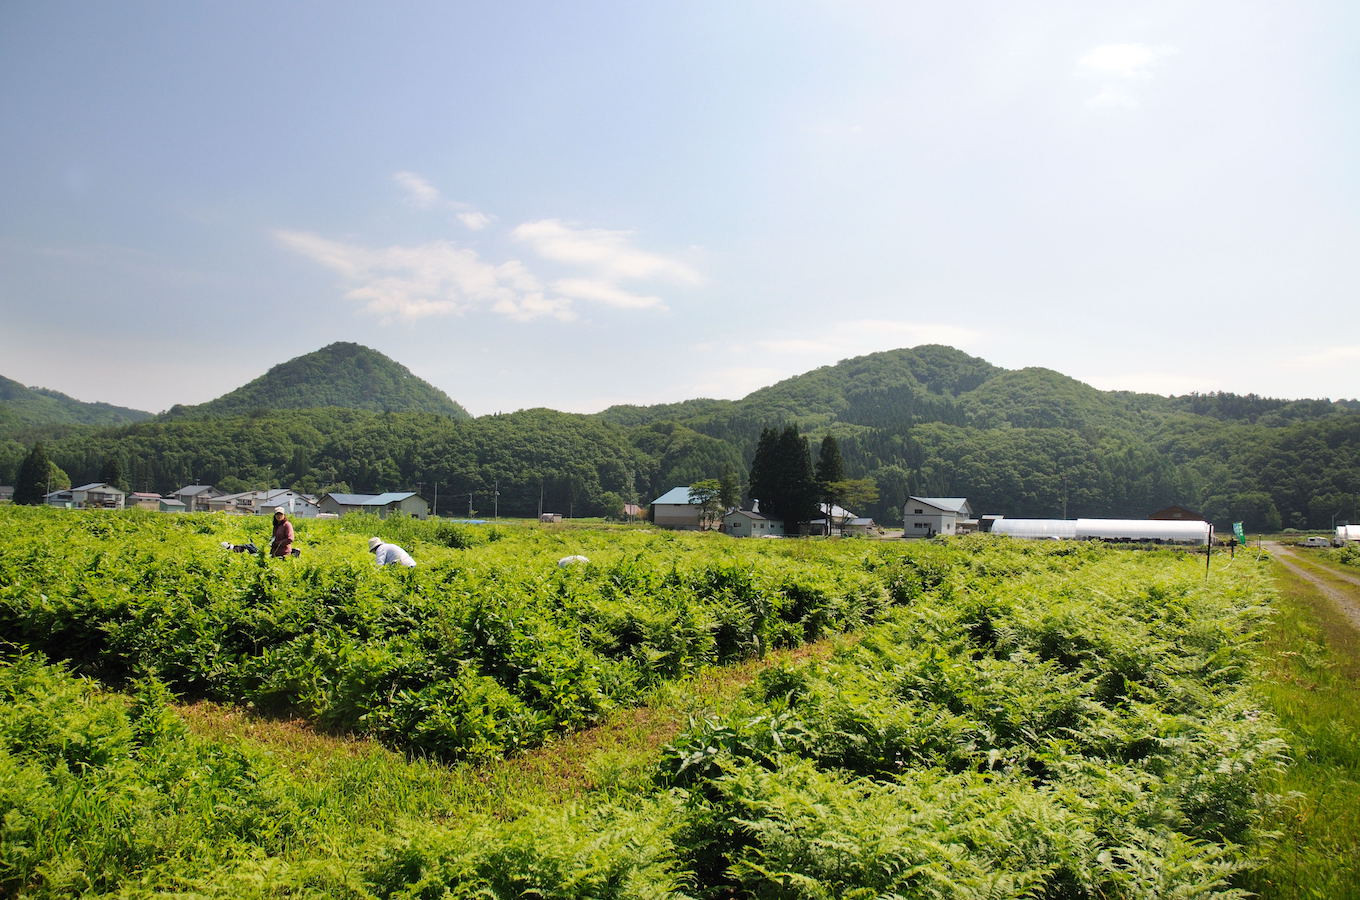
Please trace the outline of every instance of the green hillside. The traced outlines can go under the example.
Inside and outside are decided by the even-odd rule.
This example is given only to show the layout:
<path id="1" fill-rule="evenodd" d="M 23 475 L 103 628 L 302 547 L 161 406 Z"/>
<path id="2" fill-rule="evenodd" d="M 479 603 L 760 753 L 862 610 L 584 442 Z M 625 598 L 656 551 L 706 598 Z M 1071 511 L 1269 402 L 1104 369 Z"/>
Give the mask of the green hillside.
<path id="1" fill-rule="evenodd" d="M 1360 411 L 1354 403 L 1215 394 L 1178 397 L 1102 391 L 1049 369 L 1006 370 L 951 348 L 932 345 L 868 354 L 790 378 L 736 400 L 699 399 L 653 406 L 619 406 L 591 416 L 538 409 L 472 419 L 452 401 L 379 353 L 351 344 L 338 344 L 272 368 L 265 376 L 218 400 L 145 422 L 109 428 L 62 426 L 44 434 L 49 456 L 78 482 L 94 480 L 113 458 L 139 489 L 170 490 L 192 480 L 242 486 L 287 486 L 309 491 L 336 485 L 357 491 L 420 489 L 432 499 L 437 484 L 443 511 L 498 510 L 502 516 L 533 516 L 540 510 L 599 516 L 623 502 L 645 503 L 673 487 L 733 473 L 745 481 L 761 429 L 792 424 L 816 446 L 828 434 L 838 439 L 847 479 L 872 479 L 880 498 L 854 510 L 887 525 L 897 522 L 907 495 L 968 497 L 976 512 L 1042 517 L 1112 516 L 1140 518 L 1169 505 L 1186 506 L 1221 524 L 1244 520 L 1250 529 L 1327 528 L 1334 521 L 1360 521 Z M 34 434 L 0 442 L 0 483 L 9 483 Z"/>
<path id="2" fill-rule="evenodd" d="M 414 375 L 405 367 L 376 351 L 354 343 L 338 342 L 321 349 L 277 365 L 249 383 L 214 400 L 195 406 L 175 406 L 166 414 L 167 418 L 197 418 L 257 413 L 262 410 L 276 410 L 332 407 L 388 412 L 429 412 L 460 419 L 471 418 L 466 410 L 438 389 Z"/>
<path id="3" fill-rule="evenodd" d="M 59 425 L 115 425 L 150 419 L 153 413 L 102 403 L 82 402 L 57 391 L 38 387 L 28 387 L 0 375 L 0 432 L 24 426 Z"/>

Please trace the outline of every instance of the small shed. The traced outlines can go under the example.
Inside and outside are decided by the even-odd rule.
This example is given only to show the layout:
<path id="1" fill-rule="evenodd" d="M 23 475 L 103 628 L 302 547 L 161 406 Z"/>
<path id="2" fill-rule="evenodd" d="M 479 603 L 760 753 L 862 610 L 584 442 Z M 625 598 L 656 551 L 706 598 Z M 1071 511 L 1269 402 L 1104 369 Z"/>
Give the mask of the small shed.
<path id="1" fill-rule="evenodd" d="M 186 505 L 181 501 L 172 497 L 170 498 L 163 498 L 158 501 L 158 505 L 159 511 L 163 512 L 182 513 L 186 511 Z"/>
<path id="2" fill-rule="evenodd" d="M 126 508 L 142 508 L 152 510 L 158 510 L 160 507 L 160 503 L 163 498 L 160 494 L 152 492 L 132 492 L 127 497 L 125 502 Z"/>
<path id="3" fill-rule="evenodd" d="M 539 523 L 558 523 L 562 522 L 562 517 L 560 513 L 550 512 L 540 513 Z"/>

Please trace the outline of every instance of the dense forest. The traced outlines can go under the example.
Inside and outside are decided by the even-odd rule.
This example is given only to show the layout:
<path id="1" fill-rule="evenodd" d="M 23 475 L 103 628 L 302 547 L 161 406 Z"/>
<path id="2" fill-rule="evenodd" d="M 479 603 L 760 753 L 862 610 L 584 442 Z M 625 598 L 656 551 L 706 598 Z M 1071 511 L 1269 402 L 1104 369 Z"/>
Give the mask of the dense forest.
<path id="1" fill-rule="evenodd" d="M 598 515 L 624 502 L 647 502 L 672 487 L 735 474 L 745 482 L 762 431 L 794 425 L 814 449 L 829 434 L 839 443 L 847 479 L 871 478 L 880 491 L 877 503 L 854 511 L 893 524 L 907 495 L 968 497 L 976 512 L 1039 517 L 1142 516 L 1171 504 L 1186 506 L 1221 524 L 1242 519 L 1251 529 L 1318 528 L 1360 519 L 1360 408 L 1354 401 L 1280 400 L 1226 393 L 1175 397 L 1101 391 L 1047 369 L 1005 370 L 951 348 L 934 345 L 870 354 L 796 376 L 734 401 L 702 399 L 650 407 L 613 407 L 592 416 L 533 409 L 472 419 L 449 398 L 374 351 L 352 345 L 333 346 L 274 368 L 248 386 L 200 407 L 178 408 L 153 420 L 105 427 L 65 423 L 10 423 L 0 428 L 0 482 L 11 483 L 28 448 L 41 439 L 51 460 L 77 483 L 96 480 L 114 464 L 131 489 L 167 492 L 187 483 L 212 483 L 231 489 L 285 485 L 309 491 L 417 489 L 432 500 L 437 489 L 442 513 L 532 515 L 541 509 L 572 515 Z"/>

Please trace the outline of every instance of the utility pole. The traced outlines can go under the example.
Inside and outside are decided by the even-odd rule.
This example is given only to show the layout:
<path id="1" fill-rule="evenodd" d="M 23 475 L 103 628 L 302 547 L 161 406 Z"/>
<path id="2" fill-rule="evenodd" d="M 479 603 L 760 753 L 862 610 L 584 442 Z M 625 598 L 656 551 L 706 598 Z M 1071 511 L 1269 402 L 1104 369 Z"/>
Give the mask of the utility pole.
<path id="1" fill-rule="evenodd" d="M 468 518 L 471 519 L 473 515 L 473 492 L 470 491 L 468 494 Z"/>
<path id="2" fill-rule="evenodd" d="M 498 477 L 494 482 L 493 518 L 498 519 L 499 516 L 498 511 L 499 493 L 498 484 Z"/>
<path id="3" fill-rule="evenodd" d="M 436 480 L 434 484 L 434 493 L 432 515 L 437 518 L 438 489 L 439 484 Z"/>

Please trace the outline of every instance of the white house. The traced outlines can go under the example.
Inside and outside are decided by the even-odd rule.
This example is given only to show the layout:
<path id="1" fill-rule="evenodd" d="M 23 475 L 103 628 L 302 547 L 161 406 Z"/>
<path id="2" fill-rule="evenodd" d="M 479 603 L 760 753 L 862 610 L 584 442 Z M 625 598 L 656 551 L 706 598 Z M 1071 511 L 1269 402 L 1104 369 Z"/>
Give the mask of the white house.
<path id="1" fill-rule="evenodd" d="M 311 497 L 290 489 L 272 489 L 260 492 L 256 500 L 254 512 L 261 514 L 271 514 L 276 507 L 283 507 L 291 517 L 307 518 L 316 517 L 320 511 L 318 503 Z"/>
<path id="2" fill-rule="evenodd" d="M 972 510 L 966 498 L 931 498 L 910 496 L 905 504 L 903 517 L 904 537 L 908 538 L 955 534 L 962 530 L 961 525 L 972 518 Z"/>
<path id="3" fill-rule="evenodd" d="M 652 523 L 659 527 L 680 530 L 700 530 L 700 507 L 690 502 L 688 485 L 673 488 L 651 502 Z"/>
<path id="4" fill-rule="evenodd" d="M 752 510 L 734 509 L 725 514 L 722 519 L 724 532 L 735 537 L 761 537 L 770 535 L 782 536 L 784 532 L 782 522 L 768 518 Z"/>

